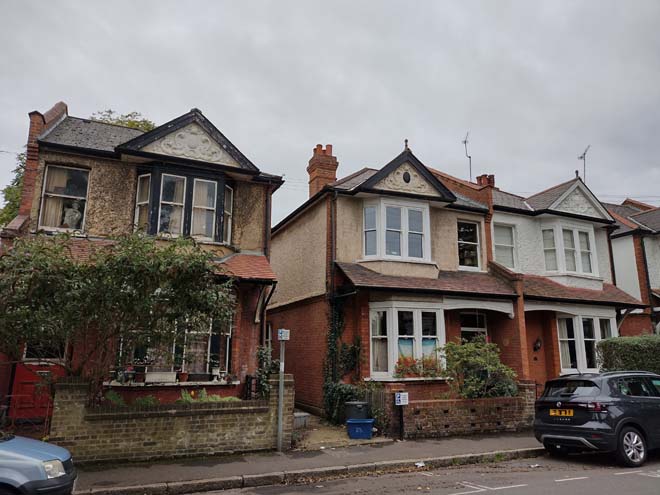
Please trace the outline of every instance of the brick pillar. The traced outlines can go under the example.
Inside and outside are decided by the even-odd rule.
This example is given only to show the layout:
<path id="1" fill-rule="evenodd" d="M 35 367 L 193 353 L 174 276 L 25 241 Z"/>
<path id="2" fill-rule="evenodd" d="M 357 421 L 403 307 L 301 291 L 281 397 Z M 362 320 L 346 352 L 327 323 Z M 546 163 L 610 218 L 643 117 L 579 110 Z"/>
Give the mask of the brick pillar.
<path id="1" fill-rule="evenodd" d="M 313 155 L 309 162 L 307 169 L 309 176 L 309 196 L 312 197 L 326 185 L 337 180 L 336 173 L 338 166 L 338 162 L 336 157 L 332 155 L 332 145 L 328 144 L 324 150 L 321 144 L 317 144 L 313 151 Z"/>
<path id="2" fill-rule="evenodd" d="M 37 111 L 33 111 L 29 113 L 30 124 L 27 145 L 25 170 L 24 174 L 21 201 L 19 208 L 19 215 L 29 216 L 31 212 L 35 190 L 38 166 L 38 160 L 39 150 L 37 137 L 57 122 L 68 113 L 67 105 L 63 102 L 59 102 L 43 115 Z"/>
<path id="3" fill-rule="evenodd" d="M 293 420 L 295 391 L 293 374 L 284 374 L 284 385 L 285 389 L 284 394 L 283 423 L 283 449 L 287 450 L 291 449 L 293 426 Z M 269 405 L 271 421 L 273 428 L 273 448 L 277 448 L 277 429 L 279 390 L 279 375 L 274 374 L 269 377 L 270 390 Z"/>
<path id="4" fill-rule="evenodd" d="M 90 385 L 88 381 L 82 379 L 68 378 L 57 382 L 56 381 L 53 405 L 53 412 L 50 425 L 50 439 L 62 447 L 72 446 L 71 439 L 75 437 L 80 430 L 84 420 L 85 411 L 89 396 Z"/>
<path id="5" fill-rule="evenodd" d="M 524 426 L 529 426 L 530 428 L 533 424 L 535 412 L 536 388 L 536 384 L 532 381 L 522 381 L 518 383 L 519 396 L 523 399 L 523 414 L 522 414 Z"/>

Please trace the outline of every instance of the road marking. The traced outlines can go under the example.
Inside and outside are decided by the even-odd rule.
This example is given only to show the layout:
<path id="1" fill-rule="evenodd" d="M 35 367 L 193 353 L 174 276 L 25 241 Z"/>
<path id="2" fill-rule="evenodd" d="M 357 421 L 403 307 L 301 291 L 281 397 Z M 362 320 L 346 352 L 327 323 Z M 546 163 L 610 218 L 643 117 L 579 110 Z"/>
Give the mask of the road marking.
<path id="1" fill-rule="evenodd" d="M 484 485 L 480 485 L 475 483 L 470 482 L 469 484 L 475 487 L 480 488 L 486 490 L 494 491 L 513 488 L 524 487 L 529 485 L 526 484 L 513 485 L 498 487 L 489 487 Z"/>
<path id="2" fill-rule="evenodd" d="M 576 478 L 571 478 L 561 479 L 553 480 L 556 482 L 561 482 L 578 480 L 590 479 L 587 477 L 574 477 Z"/>
<path id="3" fill-rule="evenodd" d="M 617 476 L 621 475 L 636 474 L 644 472 L 642 470 L 638 470 L 636 471 L 628 471 L 616 473 L 613 474 Z"/>
<path id="4" fill-rule="evenodd" d="M 429 477 L 433 477 L 434 475 L 435 474 L 424 472 L 422 472 L 418 474 Z"/>
<path id="5" fill-rule="evenodd" d="M 460 482 L 460 484 L 473 490 L 468 491 L 453 493 L 449 495 L 465 495 L 484 492 L 489 491 L 496 491 L 501 490 L 529 486 L 525 484 L 514 485 L 499 487 L 488 487 L 483 485 L 479 485 L 471 482 Z"/>
<path id="6" fill-rule="evenodd" d="M 457 492 L 455 493 L 449 494 L 452 495 L 466 495 L 470 494 L 477 493 L 485 492 L 486 490 L 481 488 L 477 488 L 466 483 L 462 482 L 458 483 L 465 486 L 465 487 L 472 488 L 472 491 Z"/>

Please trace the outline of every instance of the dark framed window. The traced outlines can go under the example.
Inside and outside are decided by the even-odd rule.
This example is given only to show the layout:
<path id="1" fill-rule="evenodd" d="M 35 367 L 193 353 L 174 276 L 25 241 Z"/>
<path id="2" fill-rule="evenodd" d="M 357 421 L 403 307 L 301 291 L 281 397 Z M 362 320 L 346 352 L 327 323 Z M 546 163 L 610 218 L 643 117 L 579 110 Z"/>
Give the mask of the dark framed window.
<path id="1" fill-rule="evenodd" d="M 220 171 L 215 173 L 203 170 L 191 170 L 162 164 L 138 170 L 138 175 L 135 205 L 135 228 L 151 235 L 182 236 L 190 236 L 203 241 L 219 242 L 229 244 L 231 240 L 234 194 L 233 186 Z"/>
<path id="2" fill-rule="evenodd" d="M 45 173 L 39 224 L 41 228 L 56 230 L 84 230 L 85 214 L 88 189 L 89 170 L 64 166 L 47 165 Z"/>

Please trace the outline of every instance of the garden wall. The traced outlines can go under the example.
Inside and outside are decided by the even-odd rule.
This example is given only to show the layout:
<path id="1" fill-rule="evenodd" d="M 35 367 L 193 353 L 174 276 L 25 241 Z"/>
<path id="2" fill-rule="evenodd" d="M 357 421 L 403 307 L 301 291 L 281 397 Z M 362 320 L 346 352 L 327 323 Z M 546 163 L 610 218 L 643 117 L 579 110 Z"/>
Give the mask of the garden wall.
<path id="1" fill-rule="evenodd" d="M 172 404 L 141 408 L 88 407 L 88 383 L 70 381 L 57 383 L 51 424 L 50 441 L 70 450 L 77 462 L 91 462 L 115 460 L 144 460 L 230 453 L 274 449 L 277 441 L 277 416 L 278 382 L 276 378 L 271 378 L 271 392 L 269 400 L 230 402 L 213 402 L 186 404 Z M 284 447 L 290 448 L 293 422 L 294 385 L 292 375 L 286 375 L 284 399 Z"/>
<path id="2" fill-rule="evenodd" d="M 523 430 L 532 426 L 534 415 L 534 402 L 536 398 L 535 384 L 519 383 L 519 396 L 481 399 L 419 400 L 410 400 L 409 405 L 404 407 L 404 438 L 430 438 L 457 435 L 491 433 Z M 398 432 L 399 418 L 398 408 L 393 408 L 389 426 Z"/>

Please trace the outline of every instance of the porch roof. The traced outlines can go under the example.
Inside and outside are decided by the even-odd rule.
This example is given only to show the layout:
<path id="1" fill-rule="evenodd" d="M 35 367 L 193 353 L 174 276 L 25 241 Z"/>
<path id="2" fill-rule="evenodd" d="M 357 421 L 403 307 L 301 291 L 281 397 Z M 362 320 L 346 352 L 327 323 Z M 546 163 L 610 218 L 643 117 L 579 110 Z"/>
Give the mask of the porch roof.
<path id="1" fill-rule="evenodd" d="M 242 280 L 263 281 L 270 281 L 274 282 L 277 278 L 271 267 L 267 258 L 263 255 L 236 254 L 222 260 L 216 261 L 217 264 L 224 269 L 224 273 Z"/>
<path id="2" fill-rule="evenodd" d="M 625 292 L 613 285 L 608 283 L 603 283 L 603 290 L 597 290 L 588 289 L 566 286 L 546 277 L 531 275 L 523 275 L 523 294 L 526 299 L 552 300 L 568 302 L 607 305 L 621 307 L 643 308 L 645 305 Z"/>
<path id="3" fill-rule="evenodd" d="M 454 295 L 473 296 L 484 296 L 513 299 L 517 296 L 512 287 L 505 281 L 489 273 L 461 271 L 440 271 L 437 278 L 384 275 L 356 263 L 336 262 L 337 265 L 355 287 L 388 290 L 441 293 Z"/>

